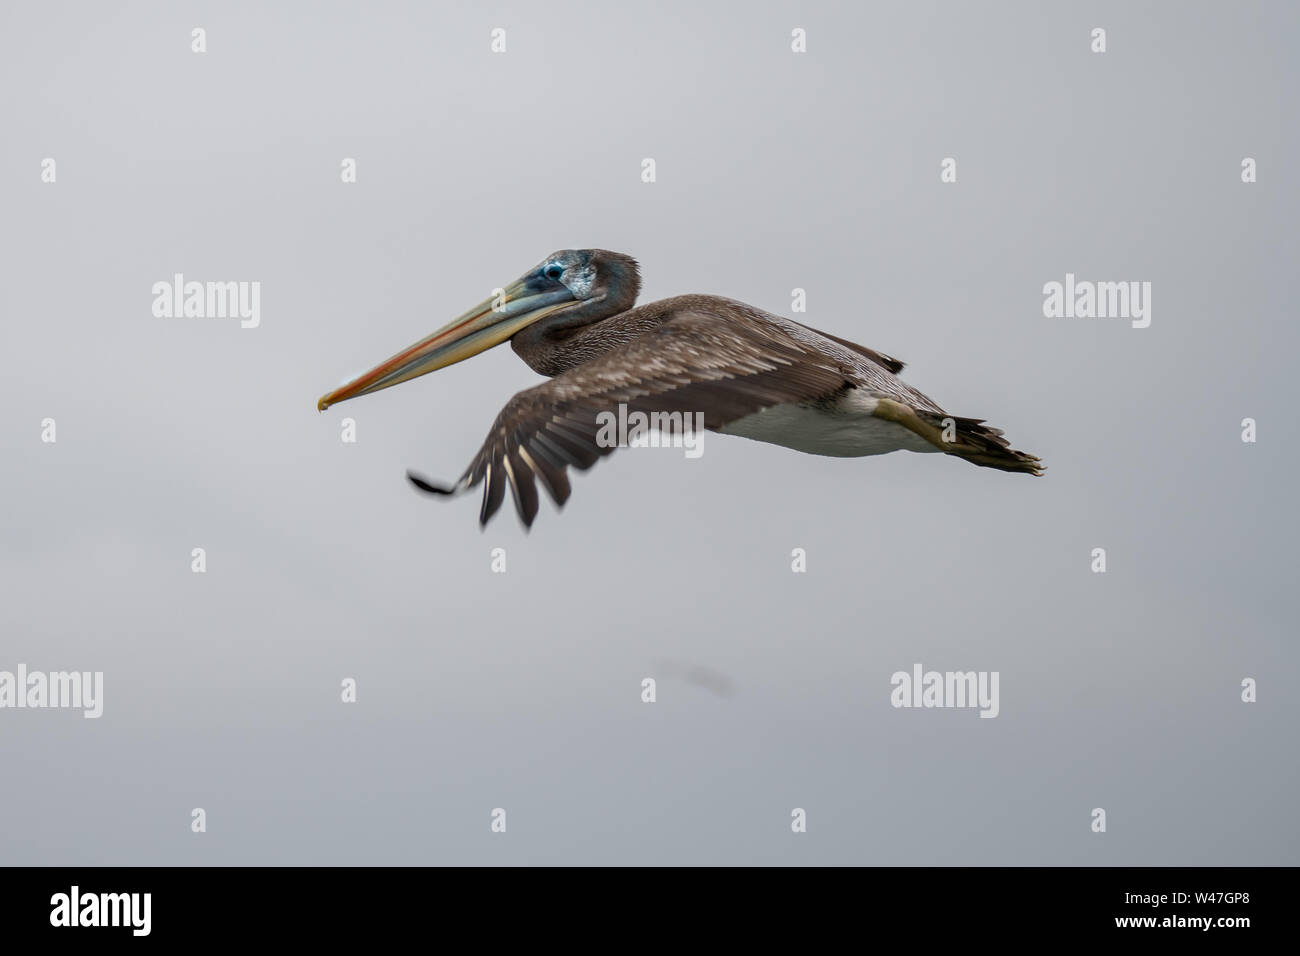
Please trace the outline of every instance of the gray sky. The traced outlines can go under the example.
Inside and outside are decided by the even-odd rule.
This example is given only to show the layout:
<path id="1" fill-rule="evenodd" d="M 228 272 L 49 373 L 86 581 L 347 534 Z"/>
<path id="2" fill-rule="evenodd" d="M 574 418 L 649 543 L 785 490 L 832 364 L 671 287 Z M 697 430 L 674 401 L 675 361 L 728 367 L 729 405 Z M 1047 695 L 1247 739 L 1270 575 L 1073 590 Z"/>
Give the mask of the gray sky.
<path id="1" fill-rule="evenodd" d="M 0 514 L 0 669 L 103 671 L 104 714 L 0 708 L 0 861 L 26 864 L 409 863 L 1297 864 L 1295 569 L 1295 326 L 1297 10 L 1293 4 L 783 3 L 616 6 L 556 0 L 541 4 L 7 4 L 0 11 L 0 197 L 4 507 Z M 905 378 L 957 415 L 986 418 L 1051 467 L 1041 481 L 927 454 L 836 461 L 712 434 L 697 461 L 668 450 L 622 451 L 578 477 L 563 516 L 546 505 L 526 536 L 508 508 L 482 533 L 475 503 L 417 497 L 402 472 L 458 476 L 509 395 L 539 380 L 507 348 L 318 415 L 315 398 L 472 305 L 556 248 L 598 246 L 635 254 L 646 277 L 642 302 L 686 292 L 718 292 L 788 316 L 793 287 L 807 289 L 807 323 L 906 359 Z M 890 675 L 914 666 L 1000 673 L 1000 713 L 892 708 Z M 1085 280 L 1152 282 L 1152 322 L 1044 318 L 1042 286 L 1070 272 Z M 190 279 L 261 282 L 261 321 L 153 317 L 151 286 L 180 272 Z M 1258 160 L 1258 183 L 1241 183 L 1242 157 Z M 340 183 L 342 158 L 357 159 L 358 183 Z M 491 28 L 507 29 L 507 52 L 489 52 Z M 957 159 L 958 182 L 939 183 L 943 158 Z M 1092 28 L 1107 29 L 1107 53 L 1090 52 Z M 642 678 L 658 678 L 657 702 L 641 702 Z M 807 53 L 791 53 L 792 28 L 807 29 Z M 1258 442 L 1241 442 L 1242 418 L 1258 420 Z M 790 572 L 793 548 L 807 550 L 808 573 Z M 808 833 L 790 832 L 794 807 L 807 810 Z M 207 53 L 191 53 L 192 28 L 207 30 Z M 489 832 L 495 807 L 507 809 L 507 833 Z M 1240 701 L 1245 677 L 1258 680 L 1258 703 Z M 357 703 L 340 702 L 342 679 L 357 680 Z M 339 440 L 343 417 L 356 419 L 357 443 Z M 642 158 L 656 159 L 657 182 L 640 182 Z M 1090 572 L 1095 547 L 1107 549 L 1107 573 Z M 190 832 L 194 807 L 207 811 L 207 833 Z M 1107 810 L 1107 833 L 1090 831 L 1094 807 Z M 191 573 L 193 548 L 206 549 L 207 573 Z"/>

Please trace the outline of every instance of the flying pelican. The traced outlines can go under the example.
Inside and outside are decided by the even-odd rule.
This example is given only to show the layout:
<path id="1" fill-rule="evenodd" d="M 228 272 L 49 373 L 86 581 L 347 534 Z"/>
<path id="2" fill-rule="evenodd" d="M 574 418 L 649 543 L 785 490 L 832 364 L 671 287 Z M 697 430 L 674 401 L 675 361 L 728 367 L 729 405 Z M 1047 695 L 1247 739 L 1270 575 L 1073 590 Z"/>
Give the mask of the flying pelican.
<path id="1" fill-rule="evenodd" d="M 420 491 L 453 496 L 484 484 L 479 523 L 485 525 L 501 505 L 507 485 L 524 526 L 530 527 L 539 507 L 535 476 L 559 507 L 570 497 L 567 465 L 584 471 L 616 446 L 600 438 L 601 422 L 622 403 L 626 412 L 702 414 L 705 428 L 825 456 L 858 457 L 896 451 L 943 452 L 985 467 L 1040 476 L 1044 467 L 1036 456 L 1010 449 L 1001 432 L 977 419 L 949 416 L 932 400 L 896 377 L 904 363 L 885 354 L 722 296 L 691 294 L 633 307 L 641 285 L 637 261 L 627 255 L 599 249 L 557 251 L 503 290 L 420 341 L 318 400 L 318 409 L 395 385 L 463 360 L 506 341 L 530 368 L 551 380 L 516 394 L 503 408 L 465 473 L 450 487 L 439 486 L 408 471 L 408 478 Z"/>

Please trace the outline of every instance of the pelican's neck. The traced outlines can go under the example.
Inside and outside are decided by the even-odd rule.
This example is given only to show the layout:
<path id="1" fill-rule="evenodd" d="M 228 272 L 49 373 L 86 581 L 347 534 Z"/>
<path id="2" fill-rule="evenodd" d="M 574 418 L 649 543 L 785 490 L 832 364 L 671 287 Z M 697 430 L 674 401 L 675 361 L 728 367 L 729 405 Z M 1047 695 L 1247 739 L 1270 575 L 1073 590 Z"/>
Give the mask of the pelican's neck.
<path id="1" fill-rule="evenodd" d="M 593 360 L 652 330 L 669 317 L 648 305 L 605 318 L 597 319 L 588 324 L 559 330 L 539 329 L 535 326 L 527 328 L 511 339 L 512 348 L 534 372 L 552 377 Z"/>

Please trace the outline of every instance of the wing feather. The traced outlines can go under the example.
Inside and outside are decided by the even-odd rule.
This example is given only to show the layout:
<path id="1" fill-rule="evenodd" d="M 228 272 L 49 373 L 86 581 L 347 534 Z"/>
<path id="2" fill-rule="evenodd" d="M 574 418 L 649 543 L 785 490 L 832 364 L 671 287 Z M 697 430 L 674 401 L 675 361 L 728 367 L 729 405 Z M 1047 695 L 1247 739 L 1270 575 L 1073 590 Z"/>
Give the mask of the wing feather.
<path id="1" fill-rule="evenodd" d="M 445 490 L 415 475 L 408 476 L 420 490 L 452 495 L 484 484 L 480 522 L 486 524 L 501 506 L 508 485 L 523 525 L 530 526 L 539 508 L 535 478 L 561 507 L 572 493 L 565 468 L 586 469 L 614 449 L 600 444 L 601 412 L 617 413 L 620 403 L 630 412 L 703 413 L 704 427 L 714 429 L 773 405 L 814 402 L 842 391 L 853 375 L 836 357 L 796 338 L 775 324 L 733 320 L 704 312 L 683 312 L 617 348 L 514 396 L 500 412 L 481 448 L 454 487 Z"/>

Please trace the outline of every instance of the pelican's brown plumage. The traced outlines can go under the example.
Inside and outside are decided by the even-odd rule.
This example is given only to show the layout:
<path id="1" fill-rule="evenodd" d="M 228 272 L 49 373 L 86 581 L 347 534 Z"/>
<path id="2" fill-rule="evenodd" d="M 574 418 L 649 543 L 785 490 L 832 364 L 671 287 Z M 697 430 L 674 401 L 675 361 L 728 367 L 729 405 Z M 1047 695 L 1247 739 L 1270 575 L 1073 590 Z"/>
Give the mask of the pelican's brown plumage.
<path id="1" fill-rule="evenodd" d="M 496 296 L 405 351 L 320 400 L 318 408 L 390 386 L 463 359 L 509 338 L 513 349 L 534 370 L 551 378 L 514 396 L 501 411 L 467 470 L 447 489 L 409 473 L 410 480 L 424 492 L 450 495 L 484 484 L 480 520 L 484 525 L 500 507 L 508 486 L 523 524 L 530 526 L 538 510 L 537 480 L 560 506 L 571 494 L 566 468 L 585 469 L 617 447 L 597 440 L 602 415 L 625 405 L 627 412 L 703 413 L 704 427 L 825 455 L 858 456 L 903 449 L 946 452 L 982 466 L 1037 475 L 1044 469 L 1037 457 L 1009 448 L 1000 431 L 978 420 L 947 415 L 934 401 L 897 378 L 902 361 L 731 299 L 710 295 L 683 295 L 634 308 L 641 281 L 636 261 L 605 249 L 556 252 Z"/>

